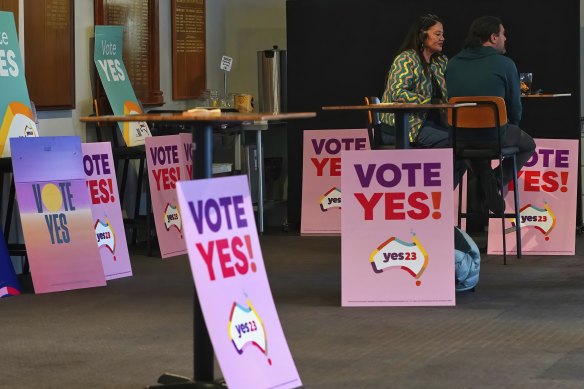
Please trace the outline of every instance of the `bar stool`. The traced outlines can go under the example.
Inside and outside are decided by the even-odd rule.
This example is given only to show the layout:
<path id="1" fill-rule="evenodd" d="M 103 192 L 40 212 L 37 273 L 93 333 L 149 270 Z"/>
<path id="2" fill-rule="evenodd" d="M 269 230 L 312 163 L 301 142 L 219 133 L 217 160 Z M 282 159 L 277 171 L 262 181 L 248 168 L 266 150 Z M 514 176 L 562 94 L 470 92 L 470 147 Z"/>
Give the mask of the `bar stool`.
<path id="1" fill-rule="evenodd" d="M 504 264 L 506 264 L 506 239 L 505 218 L 515 218 L 515 229 L 517 245 L 517 258 L 521 258 L 521 242 L 519 196 L 518 192 L 516 155 L 519 147 L 503 147 L 501 130 L 507 125 L 507 115 L 505 102 L 501 97 L 493 96 L 473 96 L 469 97 L 454 97 L 448 101 L 453 104 L 463 104 L 448 111 L 448 121 L 452 129 L 452 140 L 455 157 L 470 160 L 499 160 L 500 180 L 498 184 L 499 192 L 503 198 L 503 179 L 502 164 L 504 158 L 512 158 L 513 163 L 514 205 L 513 213 L 489 214 L 489 218 L 501 218 L 502 228 Z M 458 218 L 458 227 L 461 227 L 461 219 L 467 217 L 467 212 L 462 213 L 462 182 L 459 187 Z M 465 106 L 464 103 L 472 103 Z"/>
<path id="2" fill-rule="evenodd" d="M 382 140 L 381 127 L 381 121 L 379 116 L 379 112 L 368 110 L 367 113 L 367 127 L 370 144 L 372 150 L 379 149 L 395 149 L 395 144 L 384 144 Z M 364 101 L 366 105 L 376 104 L 380 104 L 380 99 L 375 96 L 365 96 Z"/>

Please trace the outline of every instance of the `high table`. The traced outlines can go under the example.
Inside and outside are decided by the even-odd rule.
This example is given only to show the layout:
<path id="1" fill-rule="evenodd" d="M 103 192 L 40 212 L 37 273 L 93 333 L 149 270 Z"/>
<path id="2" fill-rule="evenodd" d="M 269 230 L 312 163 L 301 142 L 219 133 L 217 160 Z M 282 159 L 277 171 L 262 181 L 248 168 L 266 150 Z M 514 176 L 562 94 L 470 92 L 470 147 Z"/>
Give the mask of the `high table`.
<path id="1" fill-rule="evenodd" d="M 214 116 L 204 113 L 173 113 L 154 113 L 119 116 L 113 115 L 80 117 L 80 121 L 90 123 L 108 123 L 138 121 L 181 124 L 191 129 L 194 143 L 198 143 L 201 153 L 193 154 L 193 158 L 199 157 L 200 163 L 194 165 L 199 178 L 212 177 L 212 132 L 214 128 L 220 129 L 228 125 L 242 125 L 245 131 L 255 131 L 257 135 L 258 179 L 258 231 L 262 234 L 264 230 L 263 175 L 264 177 L 263 164 L 258 162 L 263 160 L 262 139 L 262 132 L 268 129 L 268 121 L 282 121 L 315 117 L 317 113 L 311 112 L 285 113 L 249 113 L 227 112 L 222 113 L 218 116 Z"/>
<path id="2" fill-rule="evenodd" d="M 405 149 L 410 148 L 409 139 L 406 123 L 406 114 L 436 109 L 447 109 L 462 106 L 462 104 L 450 104 L 446 103 L 442 104 L 427 104 L 405 103 L 376 103 L 378 104 L 339 106 L 323 106 L 321 110 L 357 111 L 370 111 L 394 113 L 395 115 L 396 141 L 396 149 Z"/>
<path id="3" fill-rule="evenodd" d="M 222 113 L 217 116 L 205 112 L 201 113 L 193 113 L 141 114 L 118 116 L 113 115 L 81 117 L 79 121 L 89 123 L 110 122 L 125 122 L 138 121 L 182 124 L 189 127 L 193 136 L 193 143 L 198 144 L 197 151 L 193 146 L 193 161 L 197 158 L 194 177 L 201 178 L 212 178 L 212 162 L 213 158 L 212 133 L 214 128 L 221 128 L 227 125 L 243 125 L 246 130 L 256 131 L 257 137 L 258 173 L 258 231 L 263 232 L 263 170 L 262 131 L 267 130 L 269 121 L 285 121 L 295 119 L 311 118 L 316 116 L 316 112 L 280 113 L 240 113 L 230 112 Z M 194 299 L 194 329 L 193 333 L 194 367 L 194 381 L 185 378 L 167 374 L 161 376 L 158 382 L 168 387 L 176 386 L 177 387 L 210 388 L 222 386 L 213 384 L 214 376 L 214 357 L 213 350 L 207 329 L 204 323 L 201 307 L 195 290 Z"/>

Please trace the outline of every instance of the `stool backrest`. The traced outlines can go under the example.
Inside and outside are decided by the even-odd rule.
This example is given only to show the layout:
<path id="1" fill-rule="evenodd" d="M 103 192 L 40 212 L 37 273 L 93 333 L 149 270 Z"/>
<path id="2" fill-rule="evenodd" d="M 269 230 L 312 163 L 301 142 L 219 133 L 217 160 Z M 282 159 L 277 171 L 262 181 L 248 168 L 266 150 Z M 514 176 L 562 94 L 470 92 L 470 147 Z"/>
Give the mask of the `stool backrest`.
<path id="1" fill-rule="evenodd" d="M 369 110 L 367 111 L 368 117 L 368 126 L 367 126 L 370 143 L 370 147 L 373 149 L 380 141 L 381 134 L 375 132 L 381 130 L 379 129 L 380 121 L 379 112 Z M 365 96 L 364 101 L 366 105 L 375 104 L 380 104 L 380 99 L 375 96 Z"/>
<path id="2" fill-rule="evenodd" d="M 472 96 L 468 97 L 454 97 L 448 100 L 451 104 L 470 103 L 476 103 L 476 106 L 460 107 L 456 108 L 456 123 L 453 123 L 453 109 L 448 109 L 448 124 L 459 128 L 472 129 L 476 128 L 479 129 L 499 127 L 507 125 L 507 115 L 505 102 L 503 98 L 496 96 Z"/>

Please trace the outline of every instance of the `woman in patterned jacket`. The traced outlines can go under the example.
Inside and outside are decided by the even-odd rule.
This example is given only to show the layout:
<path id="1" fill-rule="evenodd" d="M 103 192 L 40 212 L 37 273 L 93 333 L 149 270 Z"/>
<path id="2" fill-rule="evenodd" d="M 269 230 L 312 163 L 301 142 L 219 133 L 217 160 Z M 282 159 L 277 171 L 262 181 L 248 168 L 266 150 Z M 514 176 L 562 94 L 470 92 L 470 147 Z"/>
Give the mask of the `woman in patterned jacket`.
<path id="1" fill-rule="evenodd" d="M 444 74 L 448 58 L 442 53 L 444 38 L 443 25 L 436 15 L 426 15 L 421 17 L 412 25 L 391 66 L 386 82 L 385 91 L 382 98 L 383 103 L 393 102 L 422 104 L 431 102 L 433 98 L 437 102 L 446 100 L 446 88 Z M 413 113 L 407 116 L 407 124 L 410 143 L 416 143 L 421 147 L 446 147 L 448 143 L 448 132 L 441 124 L 436 109 L 426 112 Z M 381 121 L 391 127 L 394 127 L 394 114 L 384 113 L 381 117 Z M 435 138 L 426 134 L 426 127 L 430 128 L 428 133 L 440 132 Z"/>
<path id="2" fill-rule="evenodd" d="M 444 73 L 447 63 L 447 58 L 442 52 L 444 41 L 443 25 L 439 18 L 435 15 L 428 14 L 420 17 L 411 27 L 400 49 L 391 66 L 386 82 L 385 90 L 381 102 L 386 103 L 392 102 L 407 103 L 441 103 L 447 101 L 447 94 Z M 410 143 L 420 148 L 443 148 L 450 147 L 449 130 L 437 109 L 412 113 L 407 115 L 407 125 Z M 392 113 L 384 113 L 380 117 L 382 123 L 381 127 L 384 142 L 391 139 L 395 132 L 394 127 L 395 119 Z M 465 169 L 462 161 L 455 161 L 454 183 L 456 187 Z"/>

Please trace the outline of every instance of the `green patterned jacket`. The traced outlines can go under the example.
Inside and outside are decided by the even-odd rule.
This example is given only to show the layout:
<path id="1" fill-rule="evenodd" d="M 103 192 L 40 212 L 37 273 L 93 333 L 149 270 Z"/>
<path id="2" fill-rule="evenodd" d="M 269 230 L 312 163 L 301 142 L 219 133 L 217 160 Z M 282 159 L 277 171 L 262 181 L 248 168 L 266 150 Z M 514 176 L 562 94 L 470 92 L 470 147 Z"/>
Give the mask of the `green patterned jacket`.
<path id="1" fill-rule="evenodd" d="M 406 50 L 396 56 L 392 64 L 387 81 L 386 88 L 381 100 L 382 103 L 394 102 L 407 103 L 417 103 L 421 104 L 430 102 L 432 95 L 432 86 L 431 77 L 424 72 L 420 58 L 414 50 Z M 447 99 L 447 94 L 444 74 L 448 59 L 445 55 L 432 56 L 429 69 L 435 77 L 442 90 L 442 95 L 445 102 Z M 407 115 L 407 123 L 410 143 L 415 141 L 420 128 L 427 116 L 427 112 L 417 112 Z M 380 120 L 394 127 L 395 123 L 394 113 L 384 113 L 380 115 Z"/>

